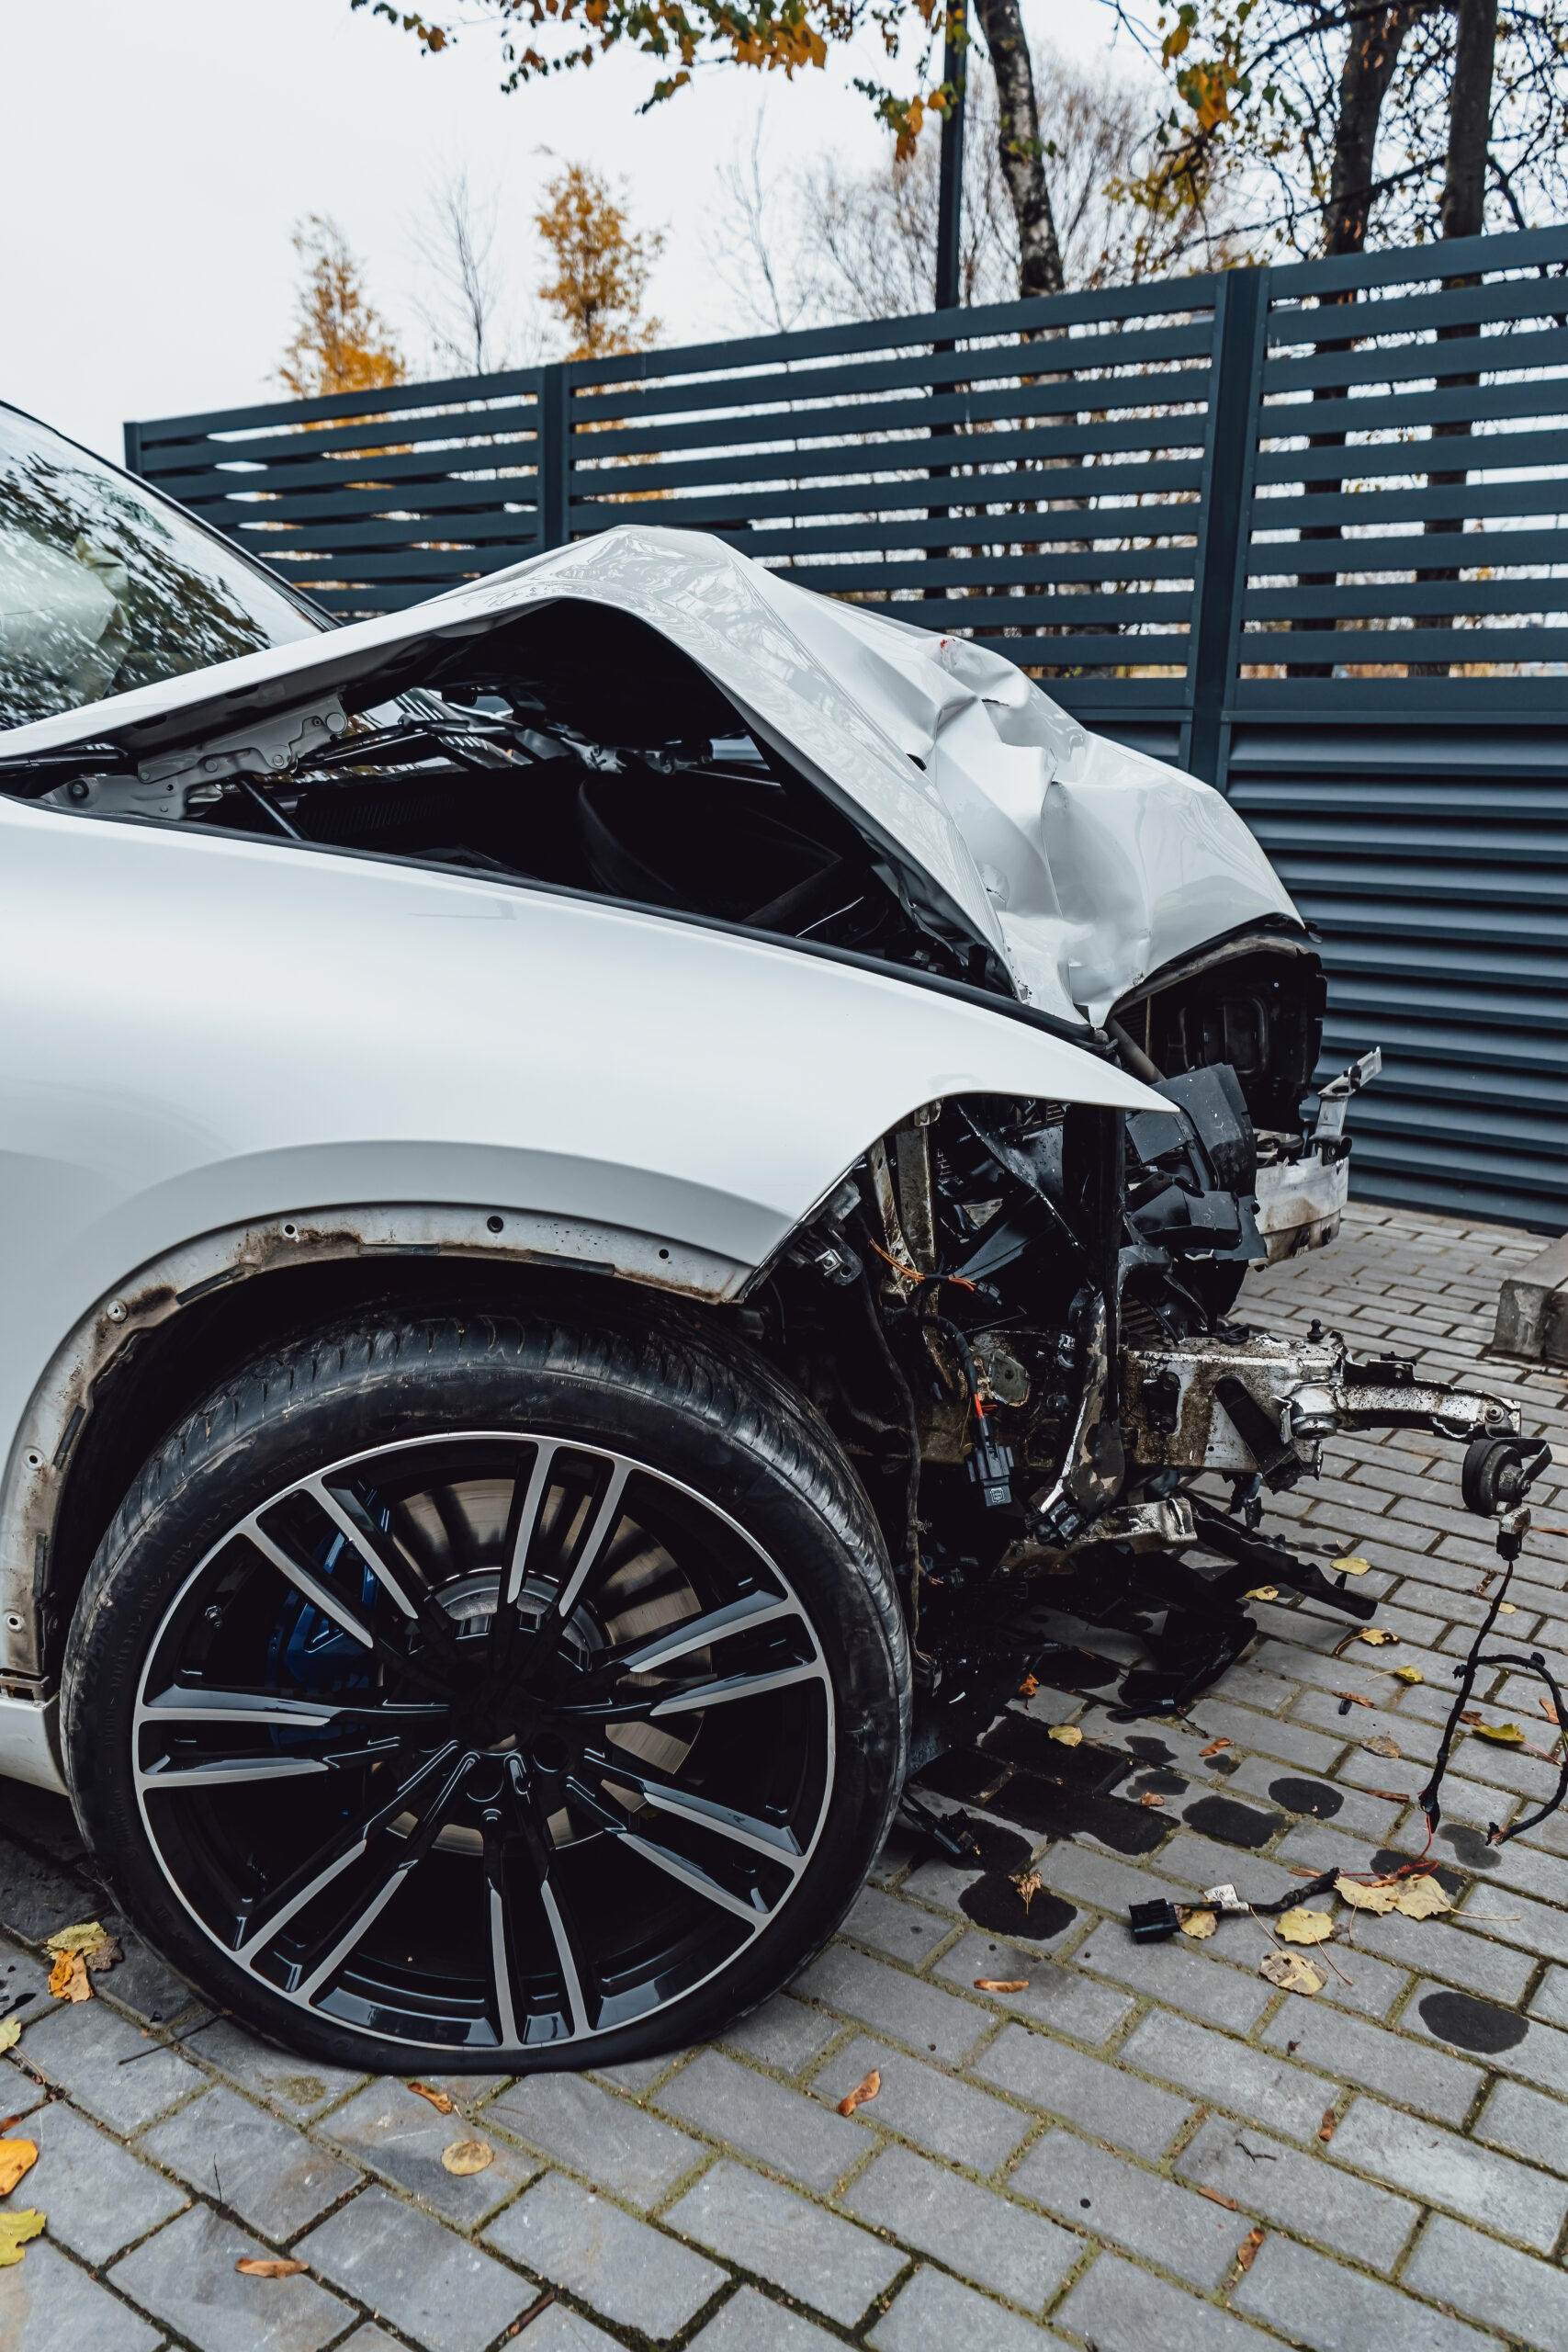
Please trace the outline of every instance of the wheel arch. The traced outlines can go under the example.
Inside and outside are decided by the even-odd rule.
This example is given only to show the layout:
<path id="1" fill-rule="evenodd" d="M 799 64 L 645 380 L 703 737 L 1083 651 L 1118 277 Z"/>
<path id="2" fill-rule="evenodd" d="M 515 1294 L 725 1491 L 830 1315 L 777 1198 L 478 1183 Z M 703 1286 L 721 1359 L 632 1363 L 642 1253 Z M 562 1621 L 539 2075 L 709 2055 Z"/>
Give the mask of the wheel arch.
<path id="1" fill-rule="evenodd" d="M 0 1773 L 25 1764 L 30 1745 L 24 1724 L 8 1735 L 6 1719 L 18 1704 L 35 1713 L 52 1687 L 72 1611 L 98 1542 L 136 1472 L 161 1437 L 209 1388 L 265 1346 L 358 1307 L 430 1306 L 504 1308 L 561 1285 L 657 1295 L 711 1310 L 735 1300 L 752 1270 L 732 1260 L 658 1236 L 533 1215 L 425 1204 L 364 1204 L 281 1216 L 206 1234 L 141 1267 L 97 1302 L 62 1342 L 30 1395 L 0 1487 Z"/>

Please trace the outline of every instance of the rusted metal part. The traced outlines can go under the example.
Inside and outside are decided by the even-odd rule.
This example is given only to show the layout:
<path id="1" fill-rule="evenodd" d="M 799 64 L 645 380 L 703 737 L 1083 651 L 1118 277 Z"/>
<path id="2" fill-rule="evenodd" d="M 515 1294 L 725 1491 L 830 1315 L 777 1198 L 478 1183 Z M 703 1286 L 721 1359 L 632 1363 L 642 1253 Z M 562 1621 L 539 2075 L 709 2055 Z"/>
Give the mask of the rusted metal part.
<path id="1" fill-rule="evenodd" d="M 358 1259 L 434 1258 L 592 1272 L 629 1281 L 703 1304 L 724 1304 L 738 1298 L 752 1270 L 728 1258 L 671 1239 L 528 1212 L 411 1204 L 371 1204 L 309 1211 L 209 1234 L 136 1271 L 85 1317 L 55 1352 L 32 1394 L 0 1487 L 0 1696 L 10 1683 L 29 1698 L 45 1695 L 40 1612 L 51 1578 L 54 1535 L 74 1454 L 102 1376 L 134 1340 L 214 1293 L 284 1268 Z"/>

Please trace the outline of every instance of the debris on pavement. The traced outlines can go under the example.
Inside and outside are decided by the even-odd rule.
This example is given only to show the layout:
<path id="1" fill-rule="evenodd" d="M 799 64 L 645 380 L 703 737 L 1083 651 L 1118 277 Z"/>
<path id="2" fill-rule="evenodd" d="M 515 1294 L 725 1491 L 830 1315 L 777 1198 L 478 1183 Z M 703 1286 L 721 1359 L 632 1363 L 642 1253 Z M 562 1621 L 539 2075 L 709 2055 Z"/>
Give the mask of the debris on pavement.
<path id="1" fill-rule="evenodd" d="M 1327 1980 L 1324 1973 L 1314 1962 L 1298 1953 L 1271 1949 L 1260 1961 L 1260 1972 L 1269 1981 L 1284 1989 L 1310 1996 L 1321 1991 Z"/>
<path id="2" fill-rule="evenodd" d="M 1264 2241 L 1265 2233 L 1261 2228 L 1256 2226 L 1237 2248 L 1236 2259 L 1243 2273 L 1249 2271 Z"/>
<path id="3" fill-rule="evenodd" d="M 1047 1736 L 1052 1741 L 1069 1747 L 1076 1747 L 1081 1744 L 1084 1736 L 1080 1728 L 1073 1725 L 1064 1724 L 1051 1727 Z"/>
<path id="4" fill-rule="evenodd" d="M 494 2160 L 494 2149 L 480 2138 L 465 2138 L 453 2143 L 442 2151 L 440 2162 L 448 2174 L 460 2177 L 470 2177 L 487 2169 Z"/>
<path id="5" fill-rule="evenodd" d="M 88 1974 L 106 1972 L 124 1956 L 120 1945 L 98 1921 L 93 1919 L 62 1928 L 46 1939 L 46 1950 L 54 1956 L 48 1987 L 51 1996 L 78 2003 L 93 1997 Z"/>
<path id="6" fill-rule="evenodd" d="M 1308 1945 L 1326 1940 L 1333 1934 L 1333 1921 L 1330 1914 L 1296 1905 L 1283 1913 L 1278 1920 L 1278 1933 L 1288 1942 Z"/>
<path id="7" fill-rule="evenodd" d="M 976 1988 L 988 1993 L 1015 1994 L 1028 1989 L 1029 1979 L 1008 1979 L 980 1978 L 974 1981 Z"/>
<path id="8" fill-rule="evenodd" d="M 1182 1906 L 1179 1912 L 1179 1925 L 1182 1933 L 1195 1939 L 1206 1939 L 1215 1933 L 1217 1923 L 1216 1914 L 1213 1910 L 1205 1908 L 1189 1908 Z"/>
<path id="9" fill-rule="evenodd" d="M 22 2261 L 25 2244 L 40 2235 L 46 2227 L 46 2215 L 31 2208 L 19 2211 L 0 2214 L 0 2267 L 10 2267 Z"/>
<path id="10" fill-rule="evenodd" d="M 455 2103 L 447 2094 L 421 2081 L 409 2081 L 406 2086 L 410 2092 L 428 2101 L 439 2115 L 447 2116 L 455 2112 Z"/>
<path id="11" fill-rule="evenodd" d="M 307 2273 L 310 2265 L 297 2259 L 283 2257 L 240 2257 L 234 2264 L 235 2272 L 245 2276 L 275 2279 Z"/>
<path id="12" fill-rule="evenodd" d="M 862 2105 L 876 2098 L 881 2089 L 881 2076 L 878 2069 L 873 2068 L 857 2085 L 838 2102 L 837 2111 L 842 2116 L 851 2116 Z"/>
<path id="13" fill-rule="evenodd" d="M 28 2139 L 0 2140 L 0 2196 L 7 2195 L 37 2160 L 39 2151 L 36 2143 Z"/>

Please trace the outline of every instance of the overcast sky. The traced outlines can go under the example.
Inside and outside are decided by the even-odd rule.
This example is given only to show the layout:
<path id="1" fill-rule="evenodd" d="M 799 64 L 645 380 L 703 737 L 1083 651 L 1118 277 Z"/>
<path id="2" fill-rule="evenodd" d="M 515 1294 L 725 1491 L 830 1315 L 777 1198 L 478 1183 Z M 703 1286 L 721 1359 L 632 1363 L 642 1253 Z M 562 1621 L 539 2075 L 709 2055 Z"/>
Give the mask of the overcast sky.
<path id="1" fill-rule="evenodd" d="M 308 211 L 331 214 L 365 262 L 370 291 L 418 360 L 429 344 L 415 310 L 422 288 L 416 236 L 431 189 L 457 164 L 501 206 L 502 251 L 523 323 L 540 272 L 530 211 L 555 157 L 589 162 L 626 182 L 636 220 L 670 232 L 652 296 L 669 343 L 745 331 L 708 258 L 719 164 L 746 139 L 761 103 L 768 149 L 875 164 L 880 140 L 844 67 L 767 89 L 754 74 L 719 74 L 645 117 L 635 111 L 649 84 L 646 61 L 627 57 L 503 97 L 494 35 L 477 26 L 445 57 L 423 57 L 413 40 L 338 0 L 160 0 L 158 7 L 85 0 L 44 8 L 0 0 L 6 68 L 0 103 L 0 217 L 6 219 L 0 395 L 118 459 L 121 423 L 272 398 L 290 322 L 296 266 L 289 230 Z M 1109 48 L 1111 16 L 1102 0 L 1025 0 L 1031 30 L 1085 58 Z"/>

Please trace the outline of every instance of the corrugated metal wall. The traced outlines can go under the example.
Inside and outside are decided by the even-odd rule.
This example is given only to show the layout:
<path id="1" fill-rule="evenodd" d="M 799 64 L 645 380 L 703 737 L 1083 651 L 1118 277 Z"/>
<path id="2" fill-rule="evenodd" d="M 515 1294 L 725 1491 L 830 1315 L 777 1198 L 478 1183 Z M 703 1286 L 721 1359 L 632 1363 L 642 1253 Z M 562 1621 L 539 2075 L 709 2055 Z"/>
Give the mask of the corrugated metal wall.
<path id="1" fill-rule="evenodd" d="M 889 607 L 902 619 L 984 636 L 1093 725 L 1215 781 L 1248 820 L 1323 939 L 1331 978 L 1325 1069 L 1382 1043 L 1386 1075 L 1356 1110 L 1360 1195 L 1561 1230 L 1568 1216 L 1568 227 L 1438 247 L 561 366 L 363 395 L 127 425 L 127 462 L 344 614 L 389 610 L 581 535 L 637 519 L 710 529 L 807 585 Z"/>

